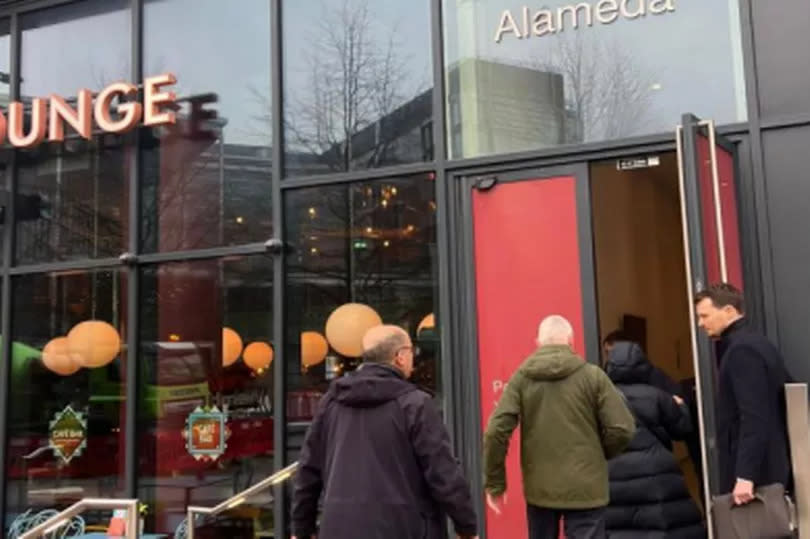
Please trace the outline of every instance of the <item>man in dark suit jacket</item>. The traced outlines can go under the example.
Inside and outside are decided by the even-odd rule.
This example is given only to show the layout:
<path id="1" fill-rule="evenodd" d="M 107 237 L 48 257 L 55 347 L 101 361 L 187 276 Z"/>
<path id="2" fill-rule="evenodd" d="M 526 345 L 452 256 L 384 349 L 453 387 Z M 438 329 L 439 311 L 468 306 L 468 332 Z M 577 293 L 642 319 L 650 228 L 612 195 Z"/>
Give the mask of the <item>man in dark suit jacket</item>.
<path id="1" fill-rule="evenodd" d="M 781 354 L 767 338 L 751 329 L 745 321 L 742 293 L 732 285 L 724 283 L 712 286 L 696 295 L 695 302 L 699 325 L 710 336 L 718 339 L 716 351 L 719 359 L 717 426 L 721 492 L 733 492 L 735 503 L 744 504 L 753 500 L 755 487 L 779 482 L 789 489 L 791 474 L 785 413 L 784 386 L 788 378 Z"/>

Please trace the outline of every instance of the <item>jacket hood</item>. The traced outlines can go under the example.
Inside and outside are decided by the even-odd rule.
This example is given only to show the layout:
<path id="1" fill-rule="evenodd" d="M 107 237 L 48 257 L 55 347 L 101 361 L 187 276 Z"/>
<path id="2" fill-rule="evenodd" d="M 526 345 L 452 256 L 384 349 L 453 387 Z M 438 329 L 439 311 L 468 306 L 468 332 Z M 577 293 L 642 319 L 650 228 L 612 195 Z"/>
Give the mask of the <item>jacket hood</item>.
<path id="1" fill-rule="evenodd" d="M 538 349 L 524 361 L 521 369 L 527 377 L 536 380 L 557 380 L 566 378 L 585 365 L 584 360 L 575 354 L 569 346 L 545 346 Z"/>
<path id="2" fill-rule="evenodd" d="M 609 377 L 614 383 L 629 384 L 649 384 L 653 368 L 638 343 L 620 341 L 615 343 L 609 354 L 606 370 Z"/>
<path id="3" fill-rule="evenodd" d="M 357 408 L 367 408 L 379 406 L 417 389 L 414 385 L 407 381 L 402 374 L 394 368 L 384 365 L 364 363 L 353 373 L 334 382 L 332 391 L 334 392 L 335 400 L 344 405 Z"/>

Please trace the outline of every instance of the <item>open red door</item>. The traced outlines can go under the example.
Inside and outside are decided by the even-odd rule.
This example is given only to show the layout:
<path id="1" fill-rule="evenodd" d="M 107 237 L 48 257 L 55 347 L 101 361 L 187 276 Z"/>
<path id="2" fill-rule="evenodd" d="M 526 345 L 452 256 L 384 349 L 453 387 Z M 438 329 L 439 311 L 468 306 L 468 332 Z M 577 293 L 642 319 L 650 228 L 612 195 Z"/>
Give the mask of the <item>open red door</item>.
<path id="1" fill-rule="evenodd" d="M 684 242 L 688 281 L 687 287 L 690 298 L 713 283 L 728 282 L 744 290 L 736 189 L 736 146 L 716 133 L 713 122 L 699 119 L 687 113 L 678 128 L 677 139 Z M 707 500 L 718 493 L 718 471 L 716 433 L 714 413 L 715 359 L 712 346 L 708 338 L 697 329 L 694 310 L 690 308 L 693 358 L 696 376 L 702 449 L 704 492 Z M 711 531 L 711 511 L 706 516 Z"/>
<path id="2" fill-rule="evenodd" d="M 689 239 L 694 240 L 703 255 L 704 268 L 694 268 L 703 273 L 704 281 L 694 280 L 696 291 L 704 287 L 704 283 L 728 282 L 743 290 L 742 263 L 740 246 L 735 174 L 736 170 L 735 152 L 736 148 L 734 144 L 716 133 L 713 123 L 709 121 L 702 121 L 690 114 L 683 117 L 680 160 L 685 186 L 684 200 L 688 206 L 694 206 L 695 213 L 687 211 L 687 219 L 695 219 L 699 213 L 700 221 L 693 224 Z M 696 257 L 693 265 L 700 264 L 700 258 Z M 696 191 L 690 194 L 690 188 Z M 694 272 L 692 276 L 700 276 Z"/>
<path id="3" fill-rule="evenodd" d="M 476 182 L 471 186 L 476 303 L 482 430 L 486 424 L 509 378 L 534 348 L 538 324 L 546 315 L 557 314 L 565 316 L 574 326 L 577 351 L 592 361 L 597 361 L 598 341 L 590 338 L 596 335 L 590 227 L 590 210 L 588 206 L 587 169 L 581 167 L 556 174 L 541 171 L 509 174 Z M 501 516 L 487 509 L 486 528 L 488 538 L 527 538 L 526 507 L 522 495 L 519 437 L 517 431 L 512 440 L 507 460 L 507 501 Z"/>

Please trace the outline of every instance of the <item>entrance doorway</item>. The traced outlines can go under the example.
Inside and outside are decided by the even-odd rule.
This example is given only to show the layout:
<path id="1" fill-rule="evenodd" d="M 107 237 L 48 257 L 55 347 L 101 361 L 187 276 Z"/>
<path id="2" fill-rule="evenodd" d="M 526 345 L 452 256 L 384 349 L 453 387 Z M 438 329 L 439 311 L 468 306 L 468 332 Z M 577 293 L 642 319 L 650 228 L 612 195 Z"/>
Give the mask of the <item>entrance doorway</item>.
<path id="1" fill-rule="evenodd" d="M 697 330 L 690 298 L 710 282 L 728 281 L 743 289 L 736 205 L 735 146 L 716 134 L 712 123 L 684 114 L 674 143 L 636 149 L 636 154 L 551 167 L 522 168 L 513 163 L 508 169 L 466 172 L 455 184 L 450 208 L 454 223 L 451 245 L 457 246 L 452 261 L 454 318 L 453 351 L 460 358 L 477 358 L 477 369 L 463 369 L 453 390 L 457 443 L 469 467 L 474 488 L 481 490 L 481 434 L 509 379 L 533 348 L 538 322 L 551 313 L 568 317 L 575 330 L 575 350 L 589 362 L 602 364 L 601 340 L 611 331 L 622 330 L 646 350 L 653 364 L 682 387 L 683 397 L 692 404 L 694 425 L 701 437 L 689 449 L 682 443 L 674 451 L 693 497 L 699 501 L 717 493 L 712 346 Z M 506 464 L 509 501 L 500 516 L 486 510 L 486 537 L 526 537 L 525 508 L 521 490 L 519 439 L 515 433 Z M 471 401 L 480 404 L 478 418 L 468 413 Z"/>
<path id="2" fill-rule="evenodd" d="M 619 159 L 591 163 L 590 179 L 598 324 L 605 359 L 605 340 L 627 340 L 639 344 L 654 367 L 664 374 L 690 406 L 694 426 L 697 431 L 696 394 L 689 311 L 691 307 L 687 282 L 680 197 L 677 152 L 671 151 L 629 161 Z M 688 443 L 675 442 L 674 452 L 686 480 L 690 493 L 697 503 L 701 503 L 700 451 L 698 438 L 691 438 Z"/>

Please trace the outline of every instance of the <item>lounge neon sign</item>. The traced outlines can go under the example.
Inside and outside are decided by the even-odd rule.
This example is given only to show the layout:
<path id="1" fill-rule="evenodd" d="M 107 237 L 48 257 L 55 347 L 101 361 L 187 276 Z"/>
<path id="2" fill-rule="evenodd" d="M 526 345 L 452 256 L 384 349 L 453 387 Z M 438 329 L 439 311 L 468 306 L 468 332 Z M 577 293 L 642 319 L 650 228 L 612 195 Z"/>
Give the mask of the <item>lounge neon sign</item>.
<path id="1" fill-rule="evenodd" d="M 138 87 L 130 83 L 118 82 L 109 85 L 94 97 L 89 89 L 78 90 L 75 107 L 68 103 L 63 97 L 53 94 L 46 98 L 33 98 L 30 105 L 30 121 L 26 132 L 26 112 L 24 103 L 16 101 L 10 103 L 5 114 L 0 110 L 0 145 L 6 141 L 12 146 L 20 148 L 31 148 L 41 143 L 46 139 L 51 142 L 62 142 L 65 136 L 65 124 L 70 125 L 82 138 L 92 139 L 94 125 L 106 133 L 124 133 L 139 125 L 148 126 L 170 125 L 176 122 L 175 111 L 163 109 L 177 100 L 174 91 L 163 91 L 164 87 L 174 85 L 177 78 L 170 72 L 144 79 L 143 86 L 143 103 L 130 99 L 137 96 Z"/>

